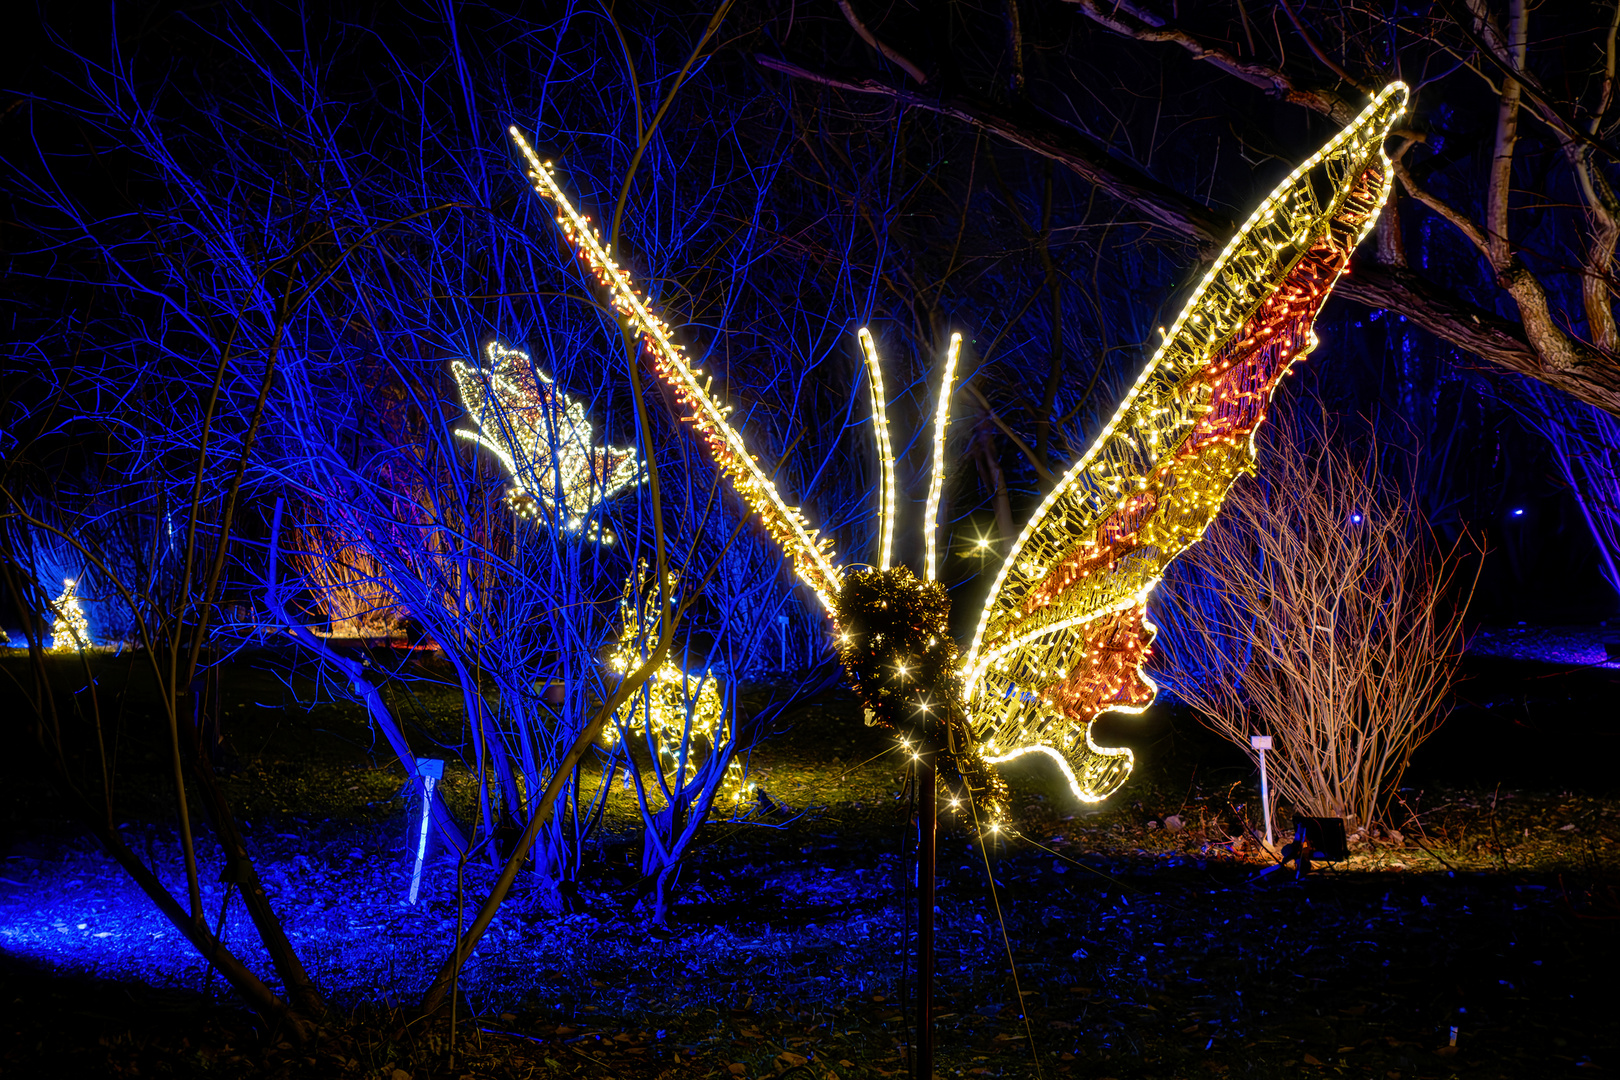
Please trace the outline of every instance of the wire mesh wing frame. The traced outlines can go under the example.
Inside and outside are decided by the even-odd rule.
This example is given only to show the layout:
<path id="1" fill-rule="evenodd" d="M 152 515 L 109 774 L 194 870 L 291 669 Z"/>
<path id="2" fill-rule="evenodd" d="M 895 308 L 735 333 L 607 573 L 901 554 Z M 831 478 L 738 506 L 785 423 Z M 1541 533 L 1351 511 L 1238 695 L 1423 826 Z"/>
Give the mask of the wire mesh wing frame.
<path id="1" fill-rule="evenodd" d="M 965 691 L 981 753 L 993 764 L 1037 752 L 1054 759 L 1082 801 L 1105 799 L 1127 779 L 1134 759 L 1128 749 L 1099 746 L 1091 736 L 1091 723 L 1104 712 L 1140 713 L 1157 691 L 1142 671 L 1154 633 L 1145 604 L 1172 559 L 1201 538 L 1236 478 L 1255 467 L 1254 435 L 1276 388 L 1291 365 L 1314 347 L 1313 319 L 1387 198 L 1393 177 L 1383 140 L 1405 107 L 1409 89 L 1398 81 L 1387 86 L 1357 118 L 1279 184 L 1228 244 L 1096 441 L 1039 506 L 1011 549 L 996 578 L 964 661 Z"/>

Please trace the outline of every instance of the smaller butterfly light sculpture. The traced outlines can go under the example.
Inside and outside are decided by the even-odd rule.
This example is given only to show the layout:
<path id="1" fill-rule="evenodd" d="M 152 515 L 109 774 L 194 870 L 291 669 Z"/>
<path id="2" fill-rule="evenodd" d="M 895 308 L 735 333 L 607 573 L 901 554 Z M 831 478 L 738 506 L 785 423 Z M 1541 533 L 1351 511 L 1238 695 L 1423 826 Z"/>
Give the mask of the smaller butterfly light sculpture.
<path id="1" fill-rule="evenodd" d="M 599 504 L 640 480 L 642 473 L 635 449 L 593 445 L 593 431 L 583 403 L 558 390 L 553 380 L 533 366 L 528 355 L 493 342 L 487 348 L 488 370 L 455 361 L 450 365 L 462 401 L 477 430 L 457 429 L 456 435 L 487 448 L 502 462 L 514 482 L 507 496 L 508 506 L 521 518 L 545 518 L 571 532 L 583 531 L 588 538 L 611 545 L 614 533 L 596 521 L 588 523 Z"/>
<path id="2" fill-rule="evenodd" d="M 1155 632 L 1145 606 L 1171 561 L 1202 537 L 1233 484 L 1256 467 L 1255 435 L 1285 374 L 1316 345 L 1313 321 L 1388 197 L 1394 174 L 1383 141 L 1404 110 L 1409 90 L 1397 81 L 1381 91 L 1353 121 L 1281 181 L 1230 240 L 1096 440 L 1034 510 L 1002 564 L 965 651 L 949 635 L 950 596 L 937 578 L 936 519 L 944 470 L 949 398 L 961 336 L 953 334 L 935 413 L 933 473 L 926 510 L 923 577 L 891 558 L 897 495 L 879 358 L 870 333 L 858 331 L 868 366 L 881 471 L 879 555 L 876 566 L 840 565 L 830 546 L 781 495 L 660 318 L 519 131 L 511 130 L 537 193 L 555 207 L 560 230 L 606 290 L 612 306 L 639 332 L 650 367 L 671 388 L 708 453 L 828 612 L 836 632 L 841 660 L 871 722 L 910 732 L 946 750 L 976 802 L 989 809 L 994 830 L 1007 794 L 995 767 L 1033 753 L 1049 758 L 1081 801 L 1098 801 L 1118 790 L 1132 771 L 1131 750 L 1094 742 L 1092 724 L 1104 713 L 1140 713 L 1157 691 L 1143 671 Z"/>
<path id="3" fill-rule="evenodd" d="M 709 757 L 723 750 L 732 740 L 731 726 L 718 679 L 713 670 L 689 671 L 672 659 L 666 660 L 615 718 L 618 724 L 605 730 L 606 742 L 610 747 L 619 740 L 620 730 L 646 738 L 656 747 L 656 761 L 651 771 L 668 803 L 695 781 Z M 620 639 L 607 658 L 611 669 L 622 675 L 647 660 L 647 643 L 657 640 L 661 604 L 658 590 L 647 587 L 651 576 L 644 560 L 634 577 L 626 580 L 619 608 L 621 626 Z M 745 782 L 741 760 L 731 756 L 718 786 L 718 794 L 733 806 L 743 803 L 754 786 Z M 666 593 L 673 598 L 678 593 L 680 576 L 672 571 L 666 575 Z M 633 599 L 638 588 L 644 596 L 639 612 Z"/>

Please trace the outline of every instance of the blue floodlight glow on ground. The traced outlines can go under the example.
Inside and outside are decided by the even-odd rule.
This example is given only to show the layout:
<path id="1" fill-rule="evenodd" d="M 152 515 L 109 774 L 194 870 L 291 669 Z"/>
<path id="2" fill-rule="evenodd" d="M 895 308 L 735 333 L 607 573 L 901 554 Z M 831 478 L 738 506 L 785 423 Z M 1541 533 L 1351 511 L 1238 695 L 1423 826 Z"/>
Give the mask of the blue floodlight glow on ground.
<path id="1" fill-rule="evenodd" d="M 380 986 L 395 997 L 419 993 L 455 942 L 455 874 L 425 875 L 417 907 L 404 899 L 412 874 L 398 847 L 398 819 L 370 830 L 348 829 L 340 839 L 324 843 L 266 830 L 248 839 L 258 870 L 290 940 L 319 985 L 341 1006 L 371 999 Z M 8 858 L 0 889 L 0 953 L 48 968 L 199 992 L 229 1000 L 231 989 L 118 866 L 92 842 L 74 841 L 41 859 Z M 501 912 L 474 954 L 462 982 L 492 992 L 505 983 L 521 992 L 535 981 L 515 969 L 528 964 L 531 950 L 520 946 L 510 912 Z M 222 939 L 250 968 L 279 990 L 270 960 L 238 895 L 230 896 Z M 160 879 L 183 902 L 186 890 L 172 830 L 138 827 L 124 833 L 137 857 L 154 858 Z M 199 837 L 200 889 L 209 926 L 216 926 L 228 886 L 218 880 L 222 862 Z M 468 866 L 466 922 L 470 920 L 495 871 L 480 863 Z M 385 974 L 369 988 L 367 972 Z"/>
<path id="2" fill-rule="evenodd" d="M 335 1007 L 343 1009 L 369 1002 L 415 1000 L 456 944 L 456 876 L 450 855 L 429 858 L 451 872 L 423 875 L 419 905 L 406 902 L 416 835 L 414 815 L 405 852 L 399 849 L 400 816 L 371 825 L 278 821 L 251 830 L 247 843 L 273 908 L 314 981 Z M 535 920 L 520 888 L 473 951 L 459 983 L 478 1011 L 539 1002 L 549 1009 L 658 1007 L 677 1013 L 710 1001 L 711 993 L 692 984 L 701 972 L 724 986 L 762 995 L 780 989 L 778 967 L 759 964 L 762 939 L 757 925 L 712 929 L 683 946 L 649 948 L 641 935 L 603 934 L 611 914 L 580 913 L 566 918 Z M 235 1000 L 232 990 L 121 869 L 91 841 L 75 840 L 35 846 L 39 857 L 11 855 L 0 878 L 0 955 L 49 971 L 191 991 L 223 1001 Z M 901 909 L 887 907 L 852 916 L 836 936 L 811 924 L 791 949 L 805 958 L 805 977 L 849 960 L 847 934 L 859 945 L 900 934 Z M 656 970 L 658 989 L 628 1005 L 620 992 L 594 987 L 550 968 L 556 956 L 578 965 Z M 153 860 L 163 884 L 183 902 L 186 890 L 173 829 L 140 825 L 123 832 L 136 857 Z M 278 993 L 282 987 L 237 894 L 232 894 L 224 922 L 223 943 Z M 818 874 L 800 883 L 802 902 L 820 910 L 848 907 L 866 892 L 857 879 Z M 210 927 L 215 926 L 228 886 L 219 880 L 222 863 L 200 837 L 201 894 Z M 471 921 L 499 871 L 480 858 L 466 864 L 464 923 Z M 834 997 L 892 986 L 892 972 L 855 971 L 818 987 Z"/>
<path id="3" fill-rule="evenodd" d="M 1516 508 L 1511 511 L 1512 516 L 1517 517 L 1523 516 L 1525 512 L 1523 508 Z"/>

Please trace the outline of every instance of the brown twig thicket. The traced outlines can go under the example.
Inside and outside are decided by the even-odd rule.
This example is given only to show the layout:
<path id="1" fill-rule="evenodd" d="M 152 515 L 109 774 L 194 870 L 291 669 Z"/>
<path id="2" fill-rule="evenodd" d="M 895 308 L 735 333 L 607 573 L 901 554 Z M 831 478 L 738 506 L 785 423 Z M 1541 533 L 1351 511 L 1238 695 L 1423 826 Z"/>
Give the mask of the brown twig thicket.
<path id="1" fill-rule="evenodd" d="M 1380 818 L 1414 752 L 1439 726 L 1445 698 L 1455 682 L 1463 643 L 1462 620 L 1474 584 L 1465 540 L 1443 549 L 1396 481 L 1383 471 L 1376 445 L 1362 454 L 1326 438 L 1306 440 L 1281 425 L 1267 427 L 1260 480 L 1239 481 L 1205 540 L 1188 554 L 1187 587 L 1164 590 L 1172 688 L 1212 729 L 1250 753 L 1250 734 L 1271 734 L 1276 740 L 1268 762 L 1274 793 L 1300 813 L 1345 817 L 1361 827 Z M 1177 663 L 1176 654 L 1203 656 L 1204 663 Z"/>

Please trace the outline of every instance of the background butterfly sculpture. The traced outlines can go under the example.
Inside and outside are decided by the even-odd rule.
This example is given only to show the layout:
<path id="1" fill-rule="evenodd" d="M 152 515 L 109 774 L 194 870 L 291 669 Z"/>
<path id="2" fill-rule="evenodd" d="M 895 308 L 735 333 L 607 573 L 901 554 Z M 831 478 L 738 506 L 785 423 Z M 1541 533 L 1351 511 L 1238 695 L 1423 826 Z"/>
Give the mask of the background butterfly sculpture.
<path id="1" fill-rule="evenodd" d="M 1090 727 L 1102 712 L 1141 712 L 1156 690 L 1142 672 L 1154 631 L 1144 605 L 1172 559 L 1203 536 L 1231 485 L 1255 464 L 1253 436 L 1283 375 L 1314 346 L 1313 320 L 1389 195 L 1393 174 L 1382 144 L 1409 97 L 1404 83 L 1387 86 L 1356 119 L 1278 185 L 1226 246 L 1099 437 L 1036 509 L 1000 568 L 965 656 L 948 634 L 949 596 L 935 577 L 935 532 L 951 381 L 960 337 L 953 336 L 936 414 L 924 578 L 890 562 L 896 499 L 880 365 L 870 334 L 859 331 L 870 371 L 880 460 L 880 556 L 876 567 L 840 571 L 826 542 L 777 491 L 660 320 L 518 130 L 510 129 L 538 193 L 556 206 L 561 230 L 607 291 L 611 304 L 640 332 L 651 367 L 671 386 L 712 457 L 837 623 L 840 655 L 872 722 L 922 729 L 943 741 L 970 788 L 995 807 L 1004 791 L 991 766 L 1034 752 L 1053 758 L 1080 800 L 1098 801 L 1120 788 L 1133 766 L 1130 750 L 1096 745 Z"/>
<path id="2" fill-rule="evenodd" d="M 592 445 L 593 432 L 583 404 L 560 391 L 549 378 L 532 365 L 528 355 L 492 342 L 487 348 L 487 371 L 456 361 L 450 365 L 462 402 L 478 430 L 459 429 L 455 434 L 488 448 L 501 461 L 515 482 L 506 499 L 515 513 L 525 517 L 547 516 L 571 531 L 582 529 L 595 506 L 637 481 L 642 472 L 635 450 Z M 594 523 L 589 530 L 590 537 L 611 544 L 612 532 Z"/>

